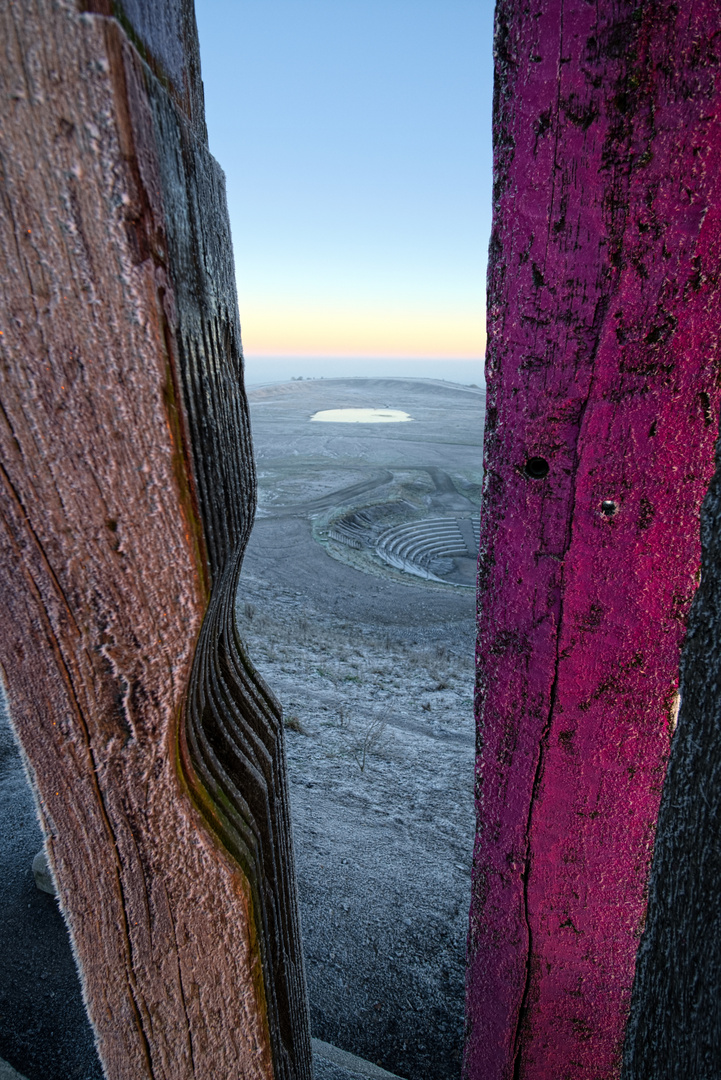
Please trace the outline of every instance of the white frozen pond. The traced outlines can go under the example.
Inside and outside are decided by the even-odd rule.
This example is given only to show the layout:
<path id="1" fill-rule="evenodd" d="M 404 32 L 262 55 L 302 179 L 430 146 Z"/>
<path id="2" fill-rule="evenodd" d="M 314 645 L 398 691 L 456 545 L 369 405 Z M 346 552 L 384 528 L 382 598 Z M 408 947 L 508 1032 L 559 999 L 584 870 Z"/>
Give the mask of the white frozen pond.
<path id="1" fill-rule="evenodd" d="M 370 408 L 343 408 L 341 409 L 322 410 L 315 413 L 310 419 L 314 421 L 344 423 L 387 423 L 411 421 L 412 417 L 403 410 Z"/>

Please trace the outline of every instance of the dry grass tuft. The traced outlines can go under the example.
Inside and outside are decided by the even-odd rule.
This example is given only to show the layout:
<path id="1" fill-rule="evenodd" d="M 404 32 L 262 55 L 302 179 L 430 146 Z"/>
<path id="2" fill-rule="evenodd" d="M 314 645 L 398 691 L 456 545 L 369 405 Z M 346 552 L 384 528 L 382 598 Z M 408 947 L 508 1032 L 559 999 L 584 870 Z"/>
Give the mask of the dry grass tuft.
<path id="1" fill-rule="evenodd" d="M 378 750 L 383 740 L 386 730 L 386 720 L 381 717 L 371 719 L 359 734 L 352 748 L 352 754 L 362 774 L 364 771 L 368 756 Z"/>

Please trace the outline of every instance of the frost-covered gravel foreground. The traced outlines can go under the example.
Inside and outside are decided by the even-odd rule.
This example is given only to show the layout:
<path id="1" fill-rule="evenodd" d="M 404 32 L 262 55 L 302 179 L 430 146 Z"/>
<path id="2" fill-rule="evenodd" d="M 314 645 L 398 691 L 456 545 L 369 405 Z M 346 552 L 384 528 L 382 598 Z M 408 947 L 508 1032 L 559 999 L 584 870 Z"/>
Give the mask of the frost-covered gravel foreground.
<path id="1" fill-rule="evenodd" d="M 321 613 L 308 597 L 243 574 L 237 620 L 252 660 L 283 704 L 300 899 L 313 1034 L 412 1080 L 445 1080 L 459 1075 L 462 1031 L 464 956 L 473 829 L 472 792 L 473 775 L 472 652 L 448 646 L 447 626 L 423 627 L 421 634 L 398 627 L 385 630 Z"/>

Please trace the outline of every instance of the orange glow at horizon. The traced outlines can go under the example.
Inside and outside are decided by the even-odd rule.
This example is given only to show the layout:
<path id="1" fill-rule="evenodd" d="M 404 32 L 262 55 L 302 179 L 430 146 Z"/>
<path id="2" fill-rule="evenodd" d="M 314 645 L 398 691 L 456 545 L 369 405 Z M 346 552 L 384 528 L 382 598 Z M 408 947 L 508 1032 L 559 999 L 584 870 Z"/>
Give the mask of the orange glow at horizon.
<path id="1" fill-rule="evenodd" d="M 244 308 L 241 300 L 241 320 L 244 351 L 251 356 L 380 357 L 396 358 L 475 359 L 484 356 L 486 343 L 485 317 L 480 313 L 395 310 L 320 311 L 302 307 L 276 309 L 251 305 Z"/>

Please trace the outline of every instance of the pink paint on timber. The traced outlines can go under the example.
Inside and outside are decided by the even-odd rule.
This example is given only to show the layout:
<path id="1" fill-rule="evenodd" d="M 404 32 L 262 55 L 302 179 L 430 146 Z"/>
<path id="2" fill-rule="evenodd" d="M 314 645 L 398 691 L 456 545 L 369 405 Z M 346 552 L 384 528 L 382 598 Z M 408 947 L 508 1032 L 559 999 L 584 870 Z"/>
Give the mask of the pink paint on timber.
<path id="1" fill-rule="evenodd" d="M 712 473 L 719 409 L 718 368 L 719 305 L 714 283 L 721 273 L 720 74 L 708 28 L 719 25 L 720 0 L 639 7 L 601 0 L 596 5 L 500 1 L 497 11 L 496 195 L 489 281 L 488 401 L 485 450 L 486 471 L 479 574 L 477 828 L 469 938 L 465 1075 L 470 1080 L 605 1080 L 618 1075 L 659 799 L 669 747 L 680 650 L 700 559 L 699 508 Z M 550 465 L 546 479 L 530 479 L 523 466 L 534 455 Z"/>

